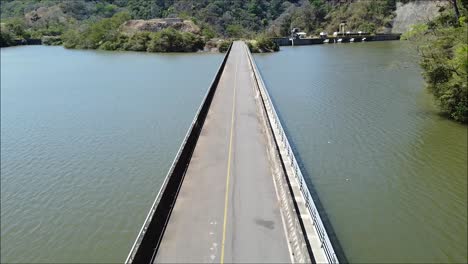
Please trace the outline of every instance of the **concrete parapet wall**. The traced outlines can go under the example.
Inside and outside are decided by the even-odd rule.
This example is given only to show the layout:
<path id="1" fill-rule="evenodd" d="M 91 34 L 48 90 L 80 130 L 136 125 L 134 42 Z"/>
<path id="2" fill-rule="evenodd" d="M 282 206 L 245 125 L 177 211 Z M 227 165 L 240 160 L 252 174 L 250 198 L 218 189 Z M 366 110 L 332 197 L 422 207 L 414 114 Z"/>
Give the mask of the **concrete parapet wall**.
<path id="1" fill-rule="evenodd" d="M 381 41 L 396 40 L 400 40 L 401 36 L 401 34 L 377 34 L 373 36 L 372 35 L 370 41 Z"/>
<path id="2" fill-rule="evenodd" d="M 41 45 L 42 43 L 41 39 L 18 39 L 14 40 L 14 45 Z"/>
<path id="3" fill-rule="evenodd" d="M 308 39 L 293 39 L 295 40 L 289 42 L 293 42 L 290 44 L 296 46 L 308 45 L 323 44 L 324 40 L 324 39 L 315 38 L 312 38 Z"/>
<path id="4" fill-rule="evenodd" d="M 365 41 L 381 41 L 400 40 L 402 34 L 396 34 L 377 34 L 373 35 L 353 36 L 343 36 L 320 38 L 294 39 L 293 41 L 288 38 L 272 38 L 272 40 L 280 46 L 296 46 L 311 45 L 324 44 L 325 39 L 328 39 L 329 43 L 337 43 L 340 38 L 342 43 L 346 43 L 351 42 L 351 39 L 353 39 L 353 42 L 362 42 L 365 37 Z"/>
<path id="5" fill-rule="evenodd" d="M 172 165 L 147 216 L 145 221 L 130 251 L 125 263 L 152 263 L 157 251 L 176 200 L 187 169 L 207 115 L 219 81 L 224 69 L 226 62 L 231 50 L 232 44 L 231 44 L 202 102 L 174 160 Z"/>
<path id="6" fill-rule="evenodd" d="M 272 38 L 272 40 L 280 46 L 292 46 L 294 43 L 294 46 L 311 45 L 319 44 L 323 44 L 324 40 L 324 39 L 315 38 L 295 39 L 293 41 L 288 38 Z"/>
<path id="7" fill-rule="evenodd" d="M 290 42 L 289 38 L 272 38 L 272 42 L 273 41 L 280 46 L 291 46 L 291 40 Z"/>

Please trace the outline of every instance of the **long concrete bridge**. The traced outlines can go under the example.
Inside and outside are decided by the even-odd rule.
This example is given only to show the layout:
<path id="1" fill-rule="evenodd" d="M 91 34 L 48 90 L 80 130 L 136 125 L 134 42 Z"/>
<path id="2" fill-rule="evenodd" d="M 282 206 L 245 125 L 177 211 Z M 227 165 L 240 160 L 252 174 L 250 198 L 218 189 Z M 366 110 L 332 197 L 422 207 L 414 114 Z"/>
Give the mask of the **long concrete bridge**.
<path id="1" fill-rule="evenodd" d="M 312 198 L 259 72 L 247 46 L 242 42 L 234 42 L 229 49 L 199 109 L 131 250 L 125 263 L 235 263 L 239 262 L 260 263 L 287 263 L 291 262 L 328 263 L 346 262 L 346 259 L 332 230 L 324 224 L 322 211 L 317 209 L 317 200 Z"/>

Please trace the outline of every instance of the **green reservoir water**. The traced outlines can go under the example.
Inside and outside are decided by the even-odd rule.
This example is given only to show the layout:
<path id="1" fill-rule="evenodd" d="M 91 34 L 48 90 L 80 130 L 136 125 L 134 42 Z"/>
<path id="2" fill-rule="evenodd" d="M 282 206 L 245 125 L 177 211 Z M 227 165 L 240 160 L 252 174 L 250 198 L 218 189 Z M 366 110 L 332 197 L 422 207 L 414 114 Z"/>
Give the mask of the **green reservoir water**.
<path id="1" fill-rule="evenodd" d="M 439 115 L 430 95 L 426 93 L 415 53 L 406 42 L 388 42 L 334 44 L 300 47 L 283 47 L 279 53 L 254 56 L 256 60 L 285 127 L 305 170 L 316 189 L 349 261 L 355 263 L 397 262 L 408 263 L 467 263 L 467 127 L 446 119 Z"/>
<path id="2" fill-rule="evenodd" d="M 123 263 L 151 204 L 222 58 L 222 54 L 178 54 L 172 55 L 65 50 L 60 47 L 29 46 L 1 49 L 1 262 L 106 262 Z M 290 48 L 284 47 L 279 53 L 259 55 L 255 57 L 304 170 L 315 187 L 348 259 L 353 263 L 396 262 L 467 262 L 467 127 L 445 119 L 439 115 L 430 95 L 426 93 L 415 53 L 402 42 L 375 43 L 333 44 Z"/>
<path id="3" fill-rule="evenodd" d="M 45 262 L 75 263 L 88 262 L 122 263 L 126 257 L 179 147 L 182 140 L 222 59 L 222 54 L 185 54 L 167 55 L 66 50 L 60 47 L 27 46 L 1 49 L 1 262 Z"/>

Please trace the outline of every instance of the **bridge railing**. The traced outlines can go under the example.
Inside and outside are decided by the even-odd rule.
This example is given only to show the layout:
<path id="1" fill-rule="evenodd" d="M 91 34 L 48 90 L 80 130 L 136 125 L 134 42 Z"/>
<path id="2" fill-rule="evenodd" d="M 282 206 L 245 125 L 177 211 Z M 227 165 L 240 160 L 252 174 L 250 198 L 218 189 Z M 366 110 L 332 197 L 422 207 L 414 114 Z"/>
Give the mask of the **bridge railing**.
<path id="1" fill-rule="evenodd" d="M 294 175 L 293 175 L 300 187 L 300 191 L 305 201 L 308 212 L 311 217 L 316 231 L 319 237 L 325 255 L 329 263 L 339 263 L 337 256 L 318 211 L 305 180 L 287 137 L 282 126 L 265 84 L 259 72 L 255 62 L 248 48 L 246 47 L 251 66 L 254 72 L 254 76 L 257 82 L 263 102 L 265 106 L 268 118 L 273 130 L 276 130 L 274 134 L 277 144 L 281 144 L 283 149 L 285 149 L 285 156 L 281 152 L 280 154 L 283 161 L 287 166 L 291 166 Z"/>
<path id="2" fill-rule="evenodd" d="M 207 115 L 217 87 L 233 44 L 231 44 L 225 55 L 211 84 L 191 124 L 183 141 L 171 166 L 155 199 L 135 241 L 125 262 L 129 264 L 131 263 L 144 264 L 153 262 L 161 241 L 171 213 L 174 206 L 182 183 L 187 169 Z"/>

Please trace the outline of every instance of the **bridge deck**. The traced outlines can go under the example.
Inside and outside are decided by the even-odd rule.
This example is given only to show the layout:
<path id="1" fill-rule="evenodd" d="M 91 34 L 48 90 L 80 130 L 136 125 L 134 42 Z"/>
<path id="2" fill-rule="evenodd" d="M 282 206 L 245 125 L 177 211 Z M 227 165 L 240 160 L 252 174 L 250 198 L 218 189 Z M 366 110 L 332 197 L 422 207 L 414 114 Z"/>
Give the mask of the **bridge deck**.
<path id="1" fill-rule="evenodd" d="M 193 262 L 247 262 L 254 263 L 291 262 L 289 246 L 286 237 L 272 175 L 271 165 L 267 153 L 267 142 L 262 121 L 255 100 L 256 93 L 246 51 L 242 42 L 234 42 L 206 120 L 203 127 L 175 205 L 155 259 L 159 263 L 176 262 L 180 263 Z"/>

